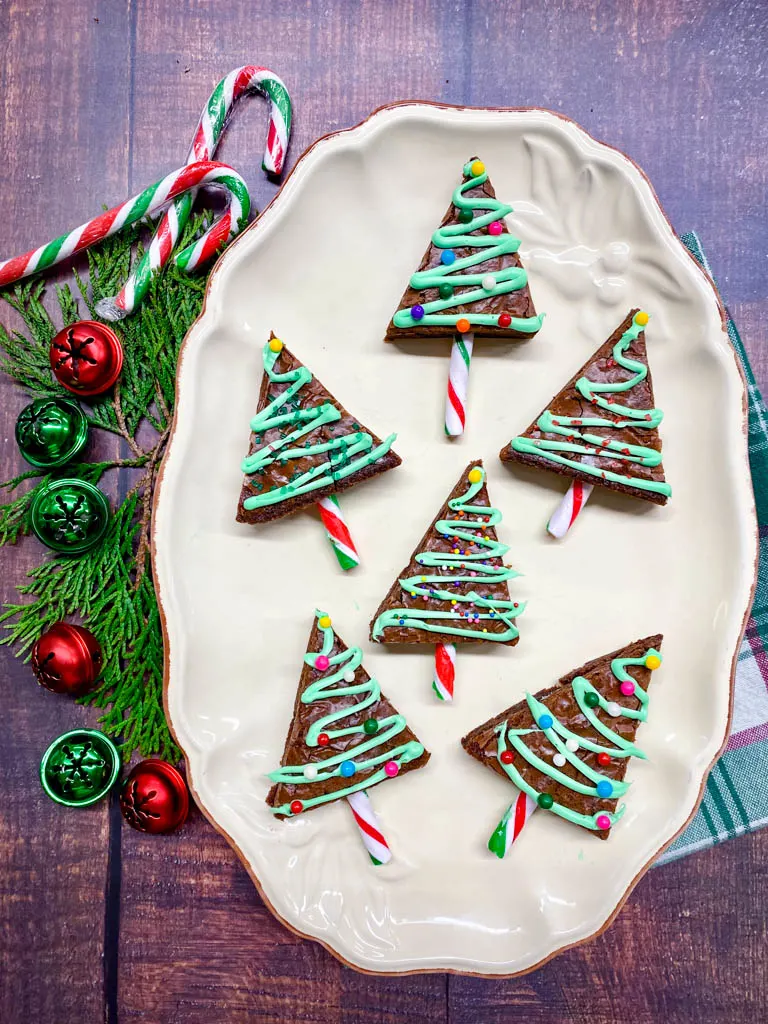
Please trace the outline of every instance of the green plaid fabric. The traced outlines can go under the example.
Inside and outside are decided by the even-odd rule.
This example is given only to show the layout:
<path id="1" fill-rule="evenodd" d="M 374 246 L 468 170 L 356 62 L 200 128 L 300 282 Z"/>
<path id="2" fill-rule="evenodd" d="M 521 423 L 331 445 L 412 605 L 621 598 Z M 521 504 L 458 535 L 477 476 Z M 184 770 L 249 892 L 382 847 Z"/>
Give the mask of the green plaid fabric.
<path id="1" fill-rule="evenodd" d="M 701 806 L 691 823 L 656 863 L 664 863 L 768 824 L 768 788 L 761 781 L 768 777 L 768 556 L 768 412 L 755 380 L 748 358 L 735 325 L 728 313 L 727 326 L 730 339 L 742 363 L 748 386 L 749 419 L 748 426 L 749 456 L 756 502 L 760 542 L 759 574 L 754 603 L 738 659 L 735 684 L 733 720 L 726 750 L 710 774 Z M 687 233 L 680 238 L 711 277 L 711 270 L 696 233 Z"/>

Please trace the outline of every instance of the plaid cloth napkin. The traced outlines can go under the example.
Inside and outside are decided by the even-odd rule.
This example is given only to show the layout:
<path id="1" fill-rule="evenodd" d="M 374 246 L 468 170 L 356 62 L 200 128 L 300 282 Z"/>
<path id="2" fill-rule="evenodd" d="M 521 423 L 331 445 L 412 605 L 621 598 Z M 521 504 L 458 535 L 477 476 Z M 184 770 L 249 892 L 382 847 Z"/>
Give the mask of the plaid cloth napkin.
<path id="1" fill-rule="evenodd" d="M 768 556 L 768 411 L 758 388 L 745 350 L 735 325 L 726 309 L 728 334 L 743 366 L 748 388 L 748 435 L 749 457 L 756 503 L 760 544 L 759 573 L 754 602 L 737 663 L 732 725 L 726 750 L 710 774 L 702 803 L 694 819 L 656 863 L 664 863 L 739 835 L 768 825 L 768 787 L 761 780 L 768 778 Z M 696 233 L 686 233 L 681 240 L 711 277 L 711 270 Z"/>

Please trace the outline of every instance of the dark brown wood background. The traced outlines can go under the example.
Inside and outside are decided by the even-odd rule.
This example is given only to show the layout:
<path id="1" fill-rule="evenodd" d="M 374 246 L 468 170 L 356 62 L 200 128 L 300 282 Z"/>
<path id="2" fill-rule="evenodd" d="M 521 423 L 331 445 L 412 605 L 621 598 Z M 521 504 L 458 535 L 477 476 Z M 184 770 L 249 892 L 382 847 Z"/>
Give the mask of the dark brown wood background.
<path id="1" fill-rule="evenodd" d="M 629 153 L 647 172 L 677 230 L 698 229 L 764 388 L 768 381 L 765 203 L 768 141 L 765 68 L 768 9 L 764 1 L 611 0 L 476 0 L 369 0 L 365 2 L 221 0 L 0 0 L 2 256 L 16 255 L 131 194 L 182 163 L 200 109 L 215 82 L 234 66 L 250 62 L 271 65 L 289 84 L 297 109 L 292 160 L 319 134 L 356 123 L 381 103 L 416 97 L 476 105 L 538 105 L 565 112 L 594 134 Z M 382 979 L 357 975 L 314 944 L 296 938 L 270 916 L 228 844 L 195 812 L 185 829 L 171 837 L 147 838 L 124 826 L 114 801 L 78 813 L 50 804 L 37 783 L 38 758 L 52 737 L 97 715 L 36 687 L 29 670 L 2 650 L 0 665 L 0 1018 L 4 1024 L 272 1022 L 492 1024 L 516 1020 L 581 1024 L 743 1022 L 765 1019 L 768 1002 L 765 866 L 768 830 L 651 872 L 642 880 L 615 924 L 604 936 L 520 980 L 492 981 L 437 975 Z M 266 106 L 257 99 L 243 103 L 219 153 L 244 173 L 260 206 L 275 190 L 258 170 L 265 137 Z M 12 429 L 23 398 L 2 381 L 0 472 L 4 480 L 20 466 Z M 0 554 L 4 600 L 39 552 L 32 541 Z"/>

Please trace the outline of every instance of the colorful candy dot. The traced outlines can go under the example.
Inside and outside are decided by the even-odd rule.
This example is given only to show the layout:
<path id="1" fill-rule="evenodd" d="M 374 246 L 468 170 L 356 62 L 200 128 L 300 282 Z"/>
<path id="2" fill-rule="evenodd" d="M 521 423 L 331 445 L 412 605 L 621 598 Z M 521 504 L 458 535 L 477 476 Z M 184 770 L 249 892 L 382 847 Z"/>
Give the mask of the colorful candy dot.
<path id="1" fill-rule="evenodd" d="M 511 326 L 512 318 L 509 313 L 504 312 L 499 315 L 498 320 L 498 325 L 503 328 L 507 328 Z"/>
<path id="2" fill-rule="evenodd" d="M 634 320 L 635 324 L 639 326 L 646 326 L 649 320 L 649 316 L 645 311 L 640 311 L 635 315 Z"/>
<path id="3" fill-rule="evenodd" d="M 548 714 L 544 714 L 539 718 L 538 723 L 539 727 L 544 730 L 551 728 L 554 723 L 554 720 L 552 716 Z"/>
<path id="4" fill-rule="evenodd" d="M 340 768 L 340 773 L 343 777 L 348 778 L 354 775 L 357 767 L 353 761 L 348 760 L 341 763 Z"/>
<path id="5" fill-rule="evenodd" d="M 473 177 L 477 177 L 481 176 L 485 171 L 485 165 L 481 160 L 477 159 L 472 162 L 470 166 L 470 171 Z"/>
<path id="6" fill-rule="evenodd" d="M 604 752 L 600 752 L 597 756 L 597 760 L 599 765 L 604 767 L 610 765 L 612 758 L 608 753 Z"/>
<path id="7" fill-rule="evenodd" d="M 278 353 L 282 350 L 283 346 L 283 342 L 277 338 L 272 338 L 269 342 L 269 349 L 274 353 Z"/>
<path id="8" fill-rule="evenodd" d="M 597 795 L 600 797 L 605 799 L 610 798 L 613 792 L 613 786 L 609 780 L 601 780 L 596 787 Z"/>
<path id="9" fill-rule="evenodd" d="M 320 733 L 317 738 L 317 741 L 320 746 L 326 746 L 330 743 L 330 738 L 327 733 Z"/>
<path id="10" fill-rule="evenodd" d="M 500 757 L 500 761 L 504 764 L 511 764 L 514 759 L 514 755 L 512 751 L 506 750 L 501 753 Z"/>
<path id="11" fill-rule="evenodd" d="M 377 733 L 379 728 L 379 724 L 377 720 L 372 718 L 370 718 L 365 721 L 363 726 L 365 734 L 369 735 L 373 735 Z"/>
<path id="12" fill-rule="evenodd" d="M 497 282 L 495 276 L 488 274 L 490 275 L 486 275 L 482 278 L 481 285 L 484 291 L 491 292 L 496 288 Z"/>
<path id="13" fill-rule="evenodd" d="M 384 766 L 384 770 L 387 776 L 391 778 L 396 776 L 399 772 L 399 764 L 395 761 L 388 761 Z"/>
<path id="14" fill-rule="evenodd" d="M 343 680 L 348 683 L 353 683 L 355 679 L 355 673 L 352 671 L 348 671 L 344 673 Z"/>
<path id="15" fill-rule="evenodd" d="M 458 215 L 459 222 L 464 223 L 470 223 L 473 219 L 473 213 L 471 209 L 461 209 Z"/>
<path id="16" fill-rule="evenodd" d="M 441 254 L 441 261 L 443 265 L 449 266 L 453 264 L 456 260 L 456 256 L 454 251 L 450 249 L 445 249 Z"/>
<path id="17" fill-rule="evenodd" d="M 314 781 L 317 777 L 318 773 L 318 768 L 314 765 L 307 765 L 304 769 L 303 773 L 306 780 L 310 781 Z"/>
<path id="18" fill-rule="evenodd" d="M 469 471 L 468 475 L 468 479 L 469 483 L 473 484 L 482 482 L 483 476 L 483 471 L 476 467 Z"/>
<path id="19" fill-rule="evenodd" d="M 566 742 L 566 748 L 571 752 L 576 752 L 580 746 L 579 741 L 575 738 L 569 738 Z"/>
<path id="20" fill-rule="evenodd" d="M 318 623 L 319 627 L 325 629 L 330 628 L 331 624 L 331 618 L 327 615 L 323 615 L 318 619 Z"/>
<path id="21" fill-rule="evenodd" d="M 659 668 L 661 664 L 661 660 L 660 656 L 656 655 L 648 655 L 645 660 L 645 667 L 653 671 Z"/>
<path id="22" fill-rule="evenodd" d="M 626 696 L 630 696 L 634 694 L 635 690 L 635 686 L 634 682 L 630 681 L 625 681 L 621 683 L 620 689 L 622 693 Z"/>
<path id="23" fill-rule="evenodd" d="M 295 815 L 301 813 L 303 810 L 303 803 L 299 800 L 295 800 L 291 802 L 290 807 L 291 813 Z"/>
<path id="24" fill-rule="evenodd" d="M 422 305 L 418 304 L 412 306 L 410 312 L 412 319 L 417 320 L 421 320 L 424 316 L 424 309 Z"/>
<path id="25" fill-rule="evenodd" d="M 321 654 L 316 657 L 315 662 L 315 668 L 319 671 L 323 672 L 327 670 L 330 664 L 329 659 L 327 656 Z"/>
<path id="26" fill-rule="evenodd" d="M 497 236 L 502 233 L 502 223 L 499 221 L 493 221 L 488 226 L 488 232 L 490 235 Z"/>
<path id="27" fill-rule="evenodd" d="M 612 717 L 619 717 L 622 713 L 621 707 L 618 703 L 614 702 L 608 702 L 605 708 L 606 712 Z"/>
<path id="28" fill-rule="evenodd" d="M 593 691 L 591 691 L 585 694 L 584 701 L 587 707 L 594 708 L 598 706 L 600 702 L 599 695 Z"/>
<path id="29" fill-rule="evenodd" d="M 560 753 L 558 753 L 553 756 L 553 764 L 558 767 L 562 767 L 566 764 L 567 760 L 565 756 Z"/>
<path id="30" fill-rule="evenodd" d="M 461 334 L 467 334 L 470 330 L 470 323 L 468 319 L 464 318 L 459 318 L 456 323 L 456 330 Z"/>
<path id="31" fill-rule="evenodd" d="M 611 821 L 607 814 L 602 814 L 597 816 L 596 823 L 597 827 L 602 830 L 608 830 L 611 826 Z"/>
<path id="32" fill-rule="evenodd" d="M 439 287 L 439 294 L 442 299 L 448 299 L 452 297 L 454 292 L 453 286 L 447 283 L 442 283 Z"/>
<path id="33" fill-rule="evenodd" d="M 537 801 L 538 805 L 543 809 L 549 809 L 553 806 L 554 800 L 550 794 L 546 793 L 542 793 L 538 795 Z"/>

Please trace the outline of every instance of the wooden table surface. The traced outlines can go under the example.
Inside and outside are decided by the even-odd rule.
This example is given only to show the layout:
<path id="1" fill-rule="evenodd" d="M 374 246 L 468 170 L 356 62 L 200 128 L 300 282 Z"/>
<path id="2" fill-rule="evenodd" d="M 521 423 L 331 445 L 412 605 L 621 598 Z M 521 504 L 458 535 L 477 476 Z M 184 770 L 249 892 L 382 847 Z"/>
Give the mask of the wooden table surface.
<path id="1" fill-rule="evenodd" d="M 567 113 L 596 136 L 626 151 L 646 170 L 677 230 L 698 229 L 764 389 L 768 383 L 765 211 L 768 138 L 764 73 L 768 10 L 763 0 L 702 3 L 694 0 L 541 2 L 477 0 L 367 0 L 363 3 L 172 0 L 0 0 L 2 248 L 5 257 L 39 244 L 154 181 L 183 161 L 201 105 L 219 77 L 248 61 L 270 65 L 288 82 L 297 110 L 291 161 L 319 134 L 354 124 L 388 100 L 420 98 L 475 105 L 539 105 Z M 96 713 L 38 689 L 29 670 L 3 649 L 0 660 L 0 1020 L 6 1024 L 95 1024 L 99 1022 L 356 1022 L 585 1022 L 749 1022 L 765 1019 L 768 994 L 765 861 L 768 857 L 768 829 L 648 873 L 609 932 L 521 980 L 488 981 L 440 974 L 380 980 L 353 972 L 314 944 L 297 938 L 271 918 L 229 846 L 195 811 L 185 829 L 170 837 L 145 837 L 125 826 L 114 801 L 78 813 L 55 806 L 42 794 L 37 777 L 39 756 L 52 737 L 76 725 L 95 722 Z M 219 153 L 245 174 L 258 206 L 275 191 L 258 169 L 265 136 L 266 106 L 257 99 L 243 103 Z M 0 443 L 2 480 L 19 469 L 12 428 L 24 398 L 3 380 Z M 2 599 L 39 555 L 31 541 L 0 553 Z"/>

